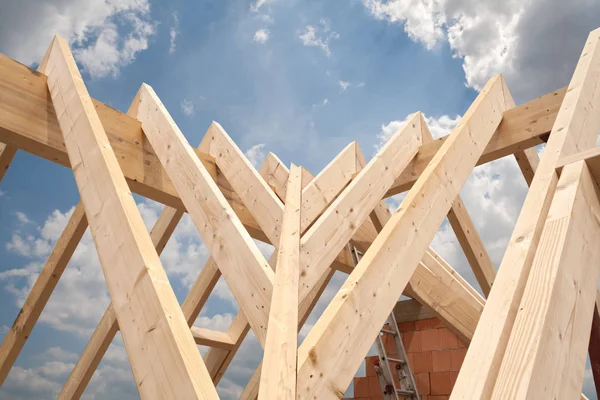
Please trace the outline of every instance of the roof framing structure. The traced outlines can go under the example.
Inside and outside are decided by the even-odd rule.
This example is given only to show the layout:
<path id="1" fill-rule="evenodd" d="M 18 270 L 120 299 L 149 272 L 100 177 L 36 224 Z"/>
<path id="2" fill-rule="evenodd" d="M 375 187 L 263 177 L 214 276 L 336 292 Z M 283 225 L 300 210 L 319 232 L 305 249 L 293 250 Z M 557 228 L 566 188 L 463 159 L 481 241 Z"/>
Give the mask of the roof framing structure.
<path id="1" fill-rule="evenodd" d="M 0 54 L 0 181 L 18 149 L 72 169 L 81 199 L 0 348 L 0 386 L 8 375 L 86 229 L 90 228 L 112 300 L 59 395 L 60 399 L 80 398 L 116 333 L 120 330 L 141 398 L 217 399 L 216 387 L 251 329 L 266 354 L 240 397 L 244 399 L 340 399 L 400 296 L 404 294 L 431 308 L 463 341 L 471 342 L 451 399 L 575 398 L 580 396 L 588 347 L 594 371 L 600 378 L 600 327 L 597 300 L 600 258 L 600 150 L 595 146 L 600 126 L 600 28 L 590 33 L 569 86 L 516 106 L 502 75 L 491 78 L 449 136 L 434 140 L 421 113 L 414 112 L 372 159 L 367 161 L 356 142 L 349 143 L 317 176 L 295 164 L 289 169 L 271 152 L 257 171 L 219 123 L 213 121 L 197 149 L 192 148 L 154 90 L 143 83 L 125 114 L 91 98 L 65 39 L 55 37 L 36 71 Z M 474 167 L 513 154 L 530 188 L 500 267 L 495 269 L 459 194 Z M 182 305 L 177 302 L 159 257 L 182 216 L 188 212 L 211 254 Z M 241 309 L 227 332 L 192 326 L 222 275 Z M 483 296 L 429 246 L 447 216 L 476 278 Z M 349 276 L 299 347 L 298 334 L 336 270 Z M 162 202 L 164 208 L 150 233 L 145 229 L 131 192 Z M 393 213 L 386 207 L 385 198 L 407 191 L 405 198 Z M 255 240 L 272 244 L 276 250 L 268 261 L 259 250 Z M 355 268 L 352 259 L 352 248 L 365 253 Z M 532 147 L 546 142 L 541 159 Z M 203 358 L 196 345 L 211 347 Z"/>

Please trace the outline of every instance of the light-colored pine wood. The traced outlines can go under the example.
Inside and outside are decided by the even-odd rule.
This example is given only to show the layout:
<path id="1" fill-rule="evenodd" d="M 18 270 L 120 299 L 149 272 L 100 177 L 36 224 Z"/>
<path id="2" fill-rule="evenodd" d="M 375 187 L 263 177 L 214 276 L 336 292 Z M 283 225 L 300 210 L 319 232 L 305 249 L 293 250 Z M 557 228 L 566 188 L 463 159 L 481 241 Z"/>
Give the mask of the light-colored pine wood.
<path id="1" fill-rule="evenodd" d="M 135 379 L 142 397 L 189 398 L 217 399 L 218 395 L 199 354 L 167 277 L 154 248 L 96 111 L 66 41 L 56 35 L 52 43 L 45 71 L 53 104 L 63 135 L 65 144 L 88 219 Z"/>
<path id="2" fill-rule="evenodd" d="M 283 205 L 281 201 L 269 188 L 266 182 L 254 168 L 250 162 L 225 131 L 218 123 L 213 122 L 210 126 L 199 146 L 199 150 L 214 157 L 220 171 L 226 178 L 255 219 L 271 243 L 278 245 L 280 240 L 279 235 L 283 213 Z M 236 190 L 241 186 L 245 186 L 247 190 Z"/>
<path id="3" fill-rule="evenodd" d="M 216 331 L 209 329 L 200 327 L 192 326 L 191 329 L 192 334 L 195 340 L 196 344 L 201 345 L 214 347 L 229 350 L 233 348 L 235 344 L 231 338 L 226 332 L 222 332 Z"/>
<path id="4" fill-rule="evenodd" d="M 538 247 L 496 382 L 492 399 L 572 399 L 580 396 L 586 365 L 587 351 L 600 271 L 600 203 L 598 199 L 598 188 L 584 162 L 580 161 L 564 168 L 548 214 Z"/>
<path id="5" fill-rule="evenodd" d="M 0 141 L 59 164 L 70 166 L 55 113 L 47 96 L 46 77 L 8 57 L 0 54 L 0 128 Z M 133 191 L 167 205 L 178 208 L 181 204 L 152 150 L 143 147 L 143 133 L 135 120 L 93 99 L 95 106 L 124 173 Z M 566 90 L 563 88 L 526 103 L 506 112 L 503 122 L 490 142 L 479 163 L 484 163 L 542 143 L 541 137 L 547 136 L 555 119 Z M 438 140 L 420 149 L 418 157 L 397 180 L 386 196 L 390 196 L 409 189 L 435 154 L 444 139 Z M 245 218 L 240 214 L 242 221 L 246 223 Z"/>
<path id="6" fill-rule="evenodd" d="M 558 180 L 555 169 L 561 155 L 576 153 L 583 144 L 595 143 L 600 125 L 600 113 L 596 112 L 600 107 L 600 48 L 598 44 L 600 30 L 596 30 L 589 36 L 557 117 L 550 136 L 512 234 L 491 292 L 451 396 L 452 400 L 490 397 L 516 314 L 545 221 Z M 572 138 L 580 138 L 582 145 L 576 145 Z"/>
<path id="7" fill-rule="evenodd" d="M 112 304 L 110 304 L 98 324 L 62 389 L 58 397 L 60 399 L 80 398 L 85 390 L 104 355 L 108 349 L 119 329 L 115 313 Z M 161 254 L 178 223 L 183 216 L 183 212 L 166 206 L 161 212 L 150 233 L 150 237 L 158 255 Z"/>
<path id="8" fill-rule="evenodd" d="M 197 157 L 189 144 L 158 97 L 150 86 L 143 83 L 130 110 L 137 116 L 148 139 L 178 192 L 186 208 L 218 266 L 234 296 L 245 314 L 259 342 L 264 345 L 274 274 L 264 257 L 227 202 L 214 181 Z"/>
<path id="9" fill-rule="evenodd" d="M 558 112 L 565 95 L 567 87 L 554 91 L 504 112 L 502 122 L 490 140 L 486 148 L 477 163 L 479 165 L 489 162 L 528 148 L 544 143 L 555 121 Z M 449 136 L 445 136 L 421 147 L 417 156 L 407 167 L 405 171 L 401 174 L 386 195 L 386 197 L 394 195 L 410 189 Z"/>
<path id="10" fill-rule="evenodd" d="M 425 253 L 419 264 L 416 268 L 403 294 L 413 298 L 433 309 L 439 318 L 444 321 L 451 330 L 465 342 L 469 342 L 473 334 L 483 307 L 483 298 L 451 267 L 430 247 Z M 391 217 L 390 211 L 382 200 L 369 216 L 378 231 L 382 230 Z M 365 157 L 359 147 L 356 147 L 356 157 L 358 166 L 362 168 L 366 163 Z M 422 125 L 422 132 L 424 140 L 431 139 L 431 135 L 426 125 Z"/>
<path id="11" fill-rule="evenodd" d="M 581 160 L 585 160 L 590 172 L 596 181 L 600 181 L 600 147 L 595 147 L 584 151 L 568 155 L 560 158 L 557 164 L 557 170 L 560 174 L 560 172 L 564 166 Z"/>
<path id="12" fill-rule="evenodd" d="M 81 201 L 75 208 L 63 232 L 57 241 L 53 250 L 41 271 L 26 299 L 15 321 L 6 335 L 0 348 L 0 387 L 4 381 L 30 334 L 49 298 L 82 237 L 87 227 L 87 221 Z"/>
<path id="13" fill-rule="evenodd" d="M 300 298 L 307 294 L 352 237 L 358 228 L 378 204 L 385 193 L 417 152 L 421 142 L 421 126 L 423 119 L 420 113 L 414 113 L 388 142 L 358 174 L 303 236 L 301 240 L 301 279 Z"/>
<path id="14" fill-rule="evenodd" d="M 1 182 L 14 157 L 16 153 L 17 148 L 1 143 L 0 144 L 0 182 Z"/>
<path id="15" fill-rule="evenodd" d="M 501 76 L 496 76 L 489 81 L 414 186 L 322 315 L 299 348 L 298 357 L 298 395 L 300 399 L 315 398 L 332 399 L 341 397 L 408 282 L 457 195 L 499 124 L 505 107 L 504 102 L 505 85 Z"/>
<path id="16" fill-rule="evenodd" d="M 467 259 L 484 295 L 488 295 L 496 275 L 495 269 L 491 260 L 459 194 L 456 198 L 447 216 L 448 220 Z M 428 128 L 424 128 L 423 139 L 424 143 L 428 143 L 434 140 Z M 507 109 L 514 107 L 514 104 L 510 106 L 507 104 Z"/>
<path id="17" fill-rule="evenodd" d="M 281 231 L 281 238 L 278 252 L 276 273 L 263 360 L 259 395 L 259 399 L 269 399 L 296 400 L 297 341 L 298 309 L 299 305 L 298 296 L 299 284 L 300 238 L 301 230 L 300 226 L 302 203 L 302 171 L 300 167 L 292 165 L 287 186 L 287 191 Z"/>

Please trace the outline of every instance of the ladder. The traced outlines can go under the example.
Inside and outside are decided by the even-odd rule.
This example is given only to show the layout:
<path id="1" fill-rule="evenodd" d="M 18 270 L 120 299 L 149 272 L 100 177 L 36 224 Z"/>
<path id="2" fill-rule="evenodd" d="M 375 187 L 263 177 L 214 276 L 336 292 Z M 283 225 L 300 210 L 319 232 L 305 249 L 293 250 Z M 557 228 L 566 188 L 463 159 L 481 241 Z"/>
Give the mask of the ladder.
<path id="1" fill-rule="evenodd" d="M 375 370 L 379 380 L 384 400 L 399 400 L 403 399 L 420 400 L 420 397 L 417 391 L 414 377 L 410 368 L 395 316 L 393 312 L 387 318 L 387 328 L 384 324 L 375 342 L 378 354 L 378 359 L 375 363 Z M 383 339 L 387 335 L 393 337 L 397 355 L 393 357 L 388 356 Z M 357 265 L 362 255 L 354 246 L 349 245 L 354 265 Z M 397 380 L 394 377 L 392 370 L 394 370 Z"/>

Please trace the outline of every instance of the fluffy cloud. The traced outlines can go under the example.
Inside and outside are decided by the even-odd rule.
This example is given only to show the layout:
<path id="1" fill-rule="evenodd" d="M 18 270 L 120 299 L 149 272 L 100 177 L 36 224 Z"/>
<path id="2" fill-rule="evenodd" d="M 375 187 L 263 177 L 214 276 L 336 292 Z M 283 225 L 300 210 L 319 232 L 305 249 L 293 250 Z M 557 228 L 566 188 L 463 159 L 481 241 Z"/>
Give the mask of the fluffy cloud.
<path id="1" fill-rule="evenodd" d="M 406 32 L 414 41 L 422 43 L 430 50 L 446 39 L 455 56 L 462 59 L 467 85 L 477 90 L 481 89 L 492 75 L 502 72 L 518 101 L 524 101 L 555 89 L 568 83 L 588 32 L 599 25 L 597 17 L 600 12 L 600 2 L 588 0 L 577 0 L 570 2 L 559 0 L 530 0 L 526 1 L 512 0 L 501 2 L 490 0 L 479 1 L 471 0 L 362 0 L 366 7 L 375 18 L 403 25 Z"/>
<path id="2" fill-rule="evenodd" d="M 150 16 L 150 8 L 147 0 L 58 0 L 50 1 L 33 0 L 25 2 L 5 2 L 0 13 L 0 46 L 10 56 L 26 64 L 38 63 L 55 34 L 59 34 L 68 40 L 73 48 L 74 57 L 83 65 L 85 71 L 95 78 L 118 74 L 120 69 L 134 61 L 137 54 L 147 48 L 149 39 L 156 31 L 156 24 Z"/>
<path id="3" fill-rule="evenodd" d="M 263 44 L 267 42 L 270 34 L 268 29 L 260 29 L 256 31 L 254 35 L 253 40 L 258 43 Z"/>

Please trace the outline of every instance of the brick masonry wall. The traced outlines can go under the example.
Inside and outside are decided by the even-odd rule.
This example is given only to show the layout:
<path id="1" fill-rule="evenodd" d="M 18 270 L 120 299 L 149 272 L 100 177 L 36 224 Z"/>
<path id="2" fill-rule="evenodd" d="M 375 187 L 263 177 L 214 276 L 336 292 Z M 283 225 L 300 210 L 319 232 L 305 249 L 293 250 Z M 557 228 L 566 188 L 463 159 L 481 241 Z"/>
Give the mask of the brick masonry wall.
<path id="1" fill-rule="evenodd" d="M 410 366 L 416 381 L 418 391 L 422 400 L 448 400 L 467 350 L 467 346 L 455 335 L 437 318 L 431 318 L 410 322 L 398 323 Z M 381 388 L 373 366 L 378 356 L 366 357 L 366 377 L 360 377 L 354 378 L 354 399 L 371 400 L 382 400 Z M 384 338 L 386 349 L 390 356 L 395 353 L 395 347 L 391 336 L 387 334 Z"/>

